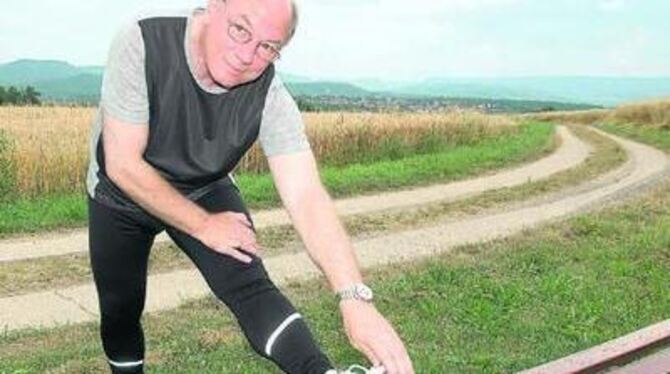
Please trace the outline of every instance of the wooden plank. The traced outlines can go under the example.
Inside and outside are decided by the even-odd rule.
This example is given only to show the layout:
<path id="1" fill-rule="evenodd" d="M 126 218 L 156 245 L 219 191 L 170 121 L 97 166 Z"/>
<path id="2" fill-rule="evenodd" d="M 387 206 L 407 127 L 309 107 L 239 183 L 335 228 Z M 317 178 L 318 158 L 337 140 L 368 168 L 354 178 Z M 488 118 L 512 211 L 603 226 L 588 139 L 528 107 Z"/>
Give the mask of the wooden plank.
<path id="1" fill-rule="evenodd" d="M 594 373 L 625 359 L 626 357 L 650 348 L 670 343 L 670 319 L 650 326 L 591 348 L 530 369 L 519 372 L 519 374 L 558 374 L 581 373 Z"/>
<path id="2" fill-rule="evenodd" d="M 666 374 L 670 373 L 670 347 L 669 347 L 629 364 L 617 369 L 606 372 L 609 374 Z"/>

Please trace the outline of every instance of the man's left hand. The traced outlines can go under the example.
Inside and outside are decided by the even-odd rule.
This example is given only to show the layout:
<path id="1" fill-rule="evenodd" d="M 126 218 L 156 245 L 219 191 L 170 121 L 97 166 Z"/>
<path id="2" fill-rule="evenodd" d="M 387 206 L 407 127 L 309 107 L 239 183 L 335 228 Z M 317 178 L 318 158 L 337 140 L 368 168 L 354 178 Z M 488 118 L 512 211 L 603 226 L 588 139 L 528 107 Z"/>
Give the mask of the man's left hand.
<path id="1" fill-rule="evenodd" d="M 412 363 L 400 338 L 388 321 L 377 311 L 373 304 L 363 301 L 351 299 L 340 301 L 339 305 L 342 313 L 344 326 L 348 337 L 352 345 L 366 356 L 376 366 L 383 366 L 386 370 L 386 374 L 414 374 Z"/>

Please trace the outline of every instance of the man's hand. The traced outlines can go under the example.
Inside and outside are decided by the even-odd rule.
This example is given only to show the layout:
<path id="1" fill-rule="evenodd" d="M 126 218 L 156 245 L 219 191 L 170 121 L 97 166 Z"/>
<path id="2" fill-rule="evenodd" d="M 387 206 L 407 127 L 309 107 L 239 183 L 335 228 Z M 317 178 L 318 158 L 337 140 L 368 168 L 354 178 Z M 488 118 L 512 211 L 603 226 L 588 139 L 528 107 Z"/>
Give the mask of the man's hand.
<path id="1" fill-rule="evenodd" d="M 250 223 L 245 214 L 229 211 L 225 212 L 209 214 L 207 218 L 193 236 L 207 246 L 220 253 L 228 255 L 240 261 L 247 263 L 251 262 L 252 258 L 243 252 L 246 252 L 259 256 L 261 249 L 256 240 L 255 234 Z"/>
<path id="2" fill-rule="evenodd" d="M 415 374 L 411 361 L 401 340 L 393 328 L 371 303 L 358 300 L 350 299 L 340 301 L 340 307 L 346 332 L 351 344 L 365 355 L 376 366 L 383 366 L 386 370 L 386 374 Z"/>

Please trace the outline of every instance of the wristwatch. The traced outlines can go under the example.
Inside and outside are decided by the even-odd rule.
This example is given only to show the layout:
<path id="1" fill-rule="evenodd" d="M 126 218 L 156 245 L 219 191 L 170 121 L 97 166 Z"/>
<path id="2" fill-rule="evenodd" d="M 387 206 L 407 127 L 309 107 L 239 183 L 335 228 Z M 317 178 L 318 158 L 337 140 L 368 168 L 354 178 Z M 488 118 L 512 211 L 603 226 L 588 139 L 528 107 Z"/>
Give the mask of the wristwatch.
<path id="1" fill-rule="evenodd" d="M 339 297 L 340 301 L 350 299 L 354 299 L 368 302 L 372 302 L 373 298 L 373 292 L 369 287 L 362 283 L 356 283 L 346 288 L 339 290 L 336 292 Z"/>

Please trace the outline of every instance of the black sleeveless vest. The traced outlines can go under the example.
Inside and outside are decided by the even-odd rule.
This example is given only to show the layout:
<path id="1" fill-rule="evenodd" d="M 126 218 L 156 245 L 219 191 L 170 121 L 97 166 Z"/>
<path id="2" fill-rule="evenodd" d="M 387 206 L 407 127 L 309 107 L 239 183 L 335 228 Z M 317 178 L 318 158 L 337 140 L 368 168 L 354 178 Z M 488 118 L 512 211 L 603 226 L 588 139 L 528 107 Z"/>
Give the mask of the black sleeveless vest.
<path id="1" fill-rule="evenodd" d="M 184 42 L 187 18 L 183 17 L 156 17 L 139 21 L 145 48 L 145 66 L 149 105 L 149 137 L 147 147 L 143 156 L 168 182 L 188 198 L 195 199 L 205 194 L 214 183 L 226 177 L 258 137 L 266 95 L 275 72 L 273 63 L 257 79 L 220 94 L 212 94 L 201 89 L 190 73 L 184 49 Z M 105 171 L 103 142 L 100 136 L 96 151 L 99 168 L 98 175 L 100 183 L 96 187 L 96 199 L 99 195 L 101 202 L 116 206 L 140 208 L 108 178 Z"/>

